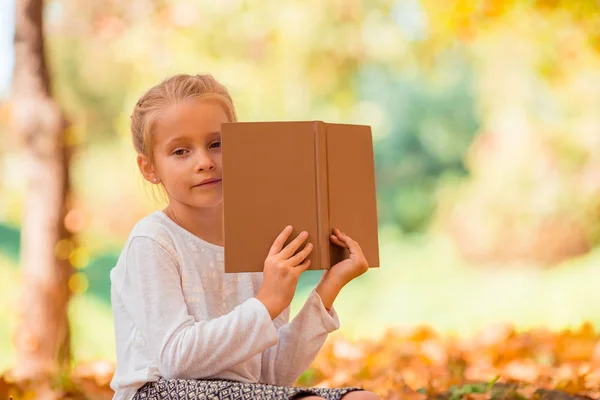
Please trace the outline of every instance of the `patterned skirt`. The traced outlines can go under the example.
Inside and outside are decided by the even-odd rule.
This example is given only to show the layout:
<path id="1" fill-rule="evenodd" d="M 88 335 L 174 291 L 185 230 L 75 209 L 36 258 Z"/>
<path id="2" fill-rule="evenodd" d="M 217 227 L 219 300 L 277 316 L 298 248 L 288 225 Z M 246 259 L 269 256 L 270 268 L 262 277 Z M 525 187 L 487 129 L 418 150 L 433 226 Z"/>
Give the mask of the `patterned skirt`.
<path id="1" fill-rule="evenodd" d="M 339 388 L 307 388 L 288 386 L 280 386 L 258 383 L 246 383 L 228 380 L 204 380 L 166 379 L 160 378 L 155 382 L 148 382 L 138 390 L 132 400 L 264 400 L 294 400 L 309 396 L 319 396 L 329 400 L 339 400 L 348 392 L 365 390 L 357 387 Z"/>

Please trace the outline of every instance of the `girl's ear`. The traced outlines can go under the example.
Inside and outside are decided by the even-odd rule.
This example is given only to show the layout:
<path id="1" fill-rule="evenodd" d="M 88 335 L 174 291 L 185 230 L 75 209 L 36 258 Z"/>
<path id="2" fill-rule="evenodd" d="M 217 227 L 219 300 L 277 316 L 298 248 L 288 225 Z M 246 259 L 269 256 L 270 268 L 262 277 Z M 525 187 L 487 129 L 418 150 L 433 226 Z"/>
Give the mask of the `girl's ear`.
<path id="1" fill-rule="evenodd" d="M 144 178 L 148 181 L 152 183 L 156 183 L 161 182 L 159 178 L 156 174 L 153 166 L 150 162 L 147 156 L 142 154 L 137 154 L 137 163 L 140 171 Z"/>

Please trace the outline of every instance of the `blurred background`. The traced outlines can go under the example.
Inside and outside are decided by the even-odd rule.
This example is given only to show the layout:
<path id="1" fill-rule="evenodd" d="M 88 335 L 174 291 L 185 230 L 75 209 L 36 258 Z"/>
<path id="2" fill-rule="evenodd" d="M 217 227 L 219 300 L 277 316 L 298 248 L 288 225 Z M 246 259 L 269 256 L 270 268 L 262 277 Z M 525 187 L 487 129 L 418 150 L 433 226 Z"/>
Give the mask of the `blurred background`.
<path id="1" fill-rule="evenodd" d="M 71 239 L 56 245 L 56 257 L 74 267 L 67 283 L 72 297 L 68 307 L 74 360 L 115 360 L 109 274 L 133 225 L 143 216 L 163 206 L 154 199 L 138 173 L 128 127 L 129 115 L 139 96 L 152 85 L 175 73 L 211 73 L 230 89 L 241 121 L 318 119 L 333 122 L 367 124 L 373 129 L 382 265 L 348 285 L 336 303 L 344 336 L 355 339 L 380 337 L 387 329 L 425 325 L 446 335 L 466 336 L 496 323 L 510 323 L 521 329 L 543 326 L 553 329 L 579 326 L 585 321 L 600 327 L 600 64 L 600 5 L 592 0 L 483 1 L 389 0 L 276 1 L 272 0 L 164 0 L 98 1 L 47 0 L 42 8 L 50 90 L 69 123 L 63 139 L 72 153 L 69 166 L 70 186 L 64 224 Z M 16 133 L 13 94 L 15 0 L 0 0 L 0 313 L 0 371 L 14 365 L 23 280 L 20 259 L 22 221 L 28 212 L 29 174 L 33 174 L 26 143 Z M 293 307 L 295 313 L 319 278 L 319 271 L 303 275 Z"/>

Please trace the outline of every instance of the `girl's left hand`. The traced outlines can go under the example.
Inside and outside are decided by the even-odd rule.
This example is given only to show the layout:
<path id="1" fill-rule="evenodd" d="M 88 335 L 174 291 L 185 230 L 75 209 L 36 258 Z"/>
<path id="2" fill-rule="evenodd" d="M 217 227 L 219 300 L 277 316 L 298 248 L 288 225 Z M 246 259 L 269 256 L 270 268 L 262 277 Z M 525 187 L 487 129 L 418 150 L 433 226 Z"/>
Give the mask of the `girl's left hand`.
<path id="1" fill-rule="evenodd" d="M 322 276 L 322 280 L 332 280 L 344 287 L 349 282 L 368 271 L 369 267 L 368 263 L 359 244 L 336 228 L 330 238 L 333 243 L 339 246 L 349 250 L 349 257 L 332 266 L 329 270 L 325 270 Z"/>

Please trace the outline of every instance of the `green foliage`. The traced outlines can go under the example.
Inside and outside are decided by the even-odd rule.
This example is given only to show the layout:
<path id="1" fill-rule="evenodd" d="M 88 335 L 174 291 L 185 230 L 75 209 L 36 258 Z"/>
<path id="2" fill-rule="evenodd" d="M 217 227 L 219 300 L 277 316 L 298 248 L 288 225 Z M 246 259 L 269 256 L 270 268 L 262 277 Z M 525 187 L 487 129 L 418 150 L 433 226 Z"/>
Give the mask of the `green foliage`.
<path id="1" fill-rule="evenodd" d="M 439 66 L 428 73 L 406 70 L 397 71 L 378 65 L 364 65 L 359 74 L 361 97 L 378 105 L 385 115 L 387 129 L 375 144 L 375 152 L 380 223 L 393 223 L 406 232 L 417 232 L 426 228 L 437 206 L 437 189 L 441 180 L 450 176 L 464 177 L 466 173 L 463 161 L 464 155 L 478 129 L 471 78 L 472 72 L 466 55 L 457 50 L 439 55 Z"/>
<path id="2" fill-rule="evenodd" d="M 450 400 L 461 400 L 466 396 L 470 394 L 474 394 L 487 393 L 491 392 L 494 384 L 500 377 L 498 376 L 486 383 L 480 383 L 466 384 L 461 386 L 455 387 L 450 387 Z"/>

